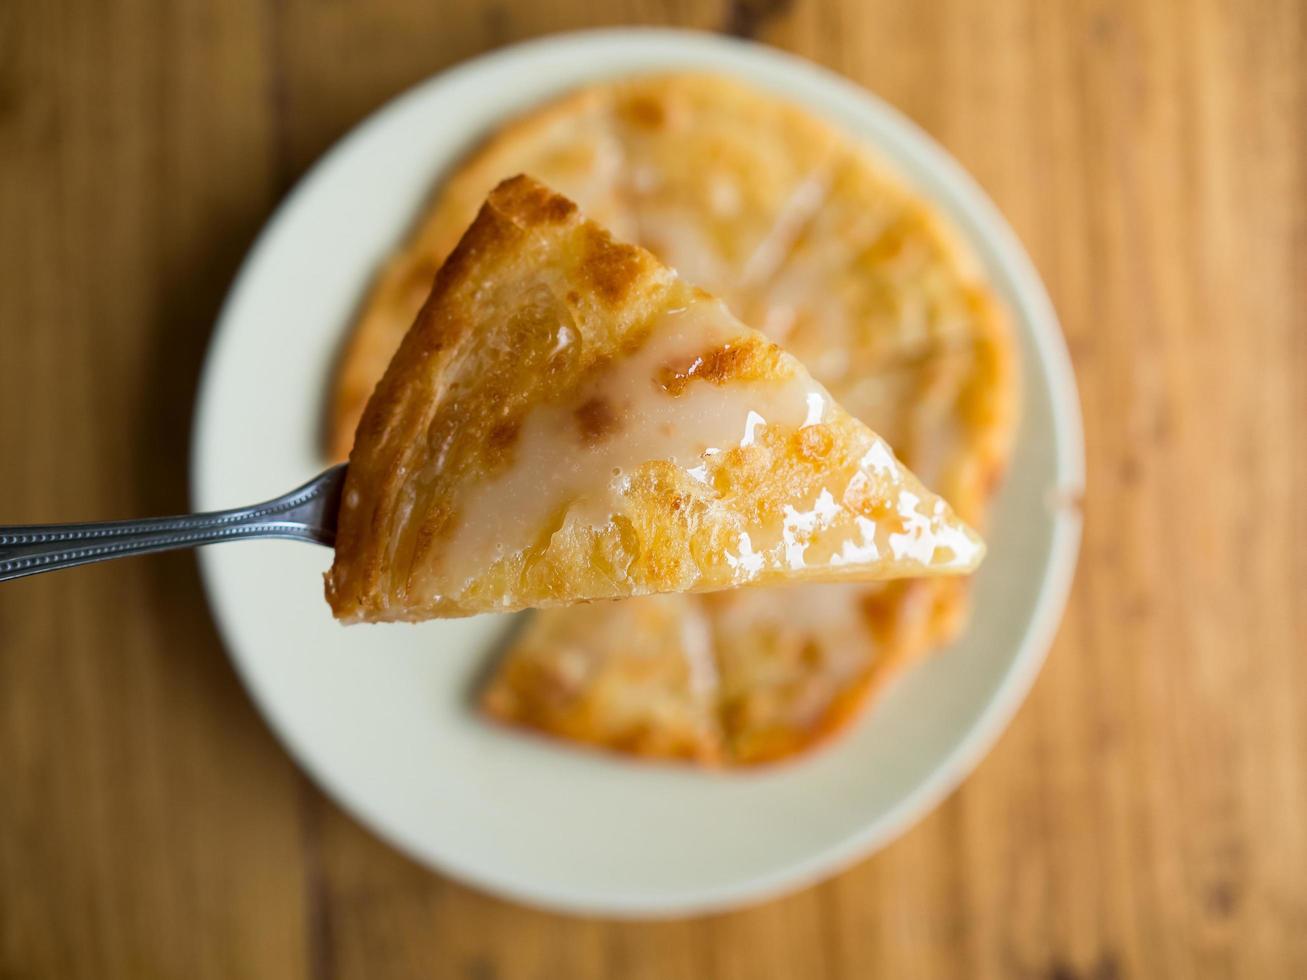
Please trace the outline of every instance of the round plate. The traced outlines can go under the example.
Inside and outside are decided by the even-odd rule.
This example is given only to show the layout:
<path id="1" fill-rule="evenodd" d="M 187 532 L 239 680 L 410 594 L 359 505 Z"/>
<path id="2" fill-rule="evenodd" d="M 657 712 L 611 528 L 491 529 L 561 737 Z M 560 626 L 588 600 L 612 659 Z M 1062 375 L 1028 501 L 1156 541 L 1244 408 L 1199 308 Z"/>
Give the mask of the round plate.
<path id="1" fill-rule="evenodd" d="M 1015 458 L 991 525 L 990 552 L 976 583 L 974 618 L 964 640 L 908 673 L 849 735 L 811 758 L 762 771 L 725 774 L 643 764 L 574 749 L 485 724 L 471 710 L 469 697 L 508 621 L 503 617 L 344 629 L 333 621 L 321 590 L 330 552 L 290 542 L 248 542 L 203 550 L 199 560 L 215 617 L 239 673 L 275 731 L 322 787 L 361 821 L 419 861 L 484 889 L 534 904 L 605 915 L 660 916 L 705 911 L 756 900 L 815 881 L 890 841 L 951 790 L 990 746 L 1025 695 L 1051 642 L 1070 582 L 1080 534 L 1072 501 L 1082 485 L 1083 452 L 1074 380 L 1055 316 L 1036 273 L 1006 224 L 968 176 L 915 126 L 862 89 L 816 66 L 762 47 L 699 34 L 639 30 L 560 35 L 485 56 L 423 83 L 369 118 L 325 156 L 282 205 L 252 250 L 227 300 L 212 342 L 198 399 L 193 462 L 194 505 L 202 510 L 252 503 L 290 489 L 323 469 L 319 438 L 325 386 L 339 340 L 380 260 L 401 240 L 437 176 L 484 133 L 527 106 L 585 81 L 646 70 L 693 68 L 730 72 L 799 101 L 873 144 L 958 223 L 1011 307 L 1024 358 L 1024 409 Z"/>

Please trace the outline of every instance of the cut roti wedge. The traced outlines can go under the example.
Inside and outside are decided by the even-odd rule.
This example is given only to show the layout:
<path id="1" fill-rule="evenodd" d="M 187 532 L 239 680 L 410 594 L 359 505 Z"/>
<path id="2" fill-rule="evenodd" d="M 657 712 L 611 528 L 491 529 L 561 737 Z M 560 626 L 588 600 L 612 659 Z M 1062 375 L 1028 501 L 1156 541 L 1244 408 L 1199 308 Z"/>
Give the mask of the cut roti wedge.
<path id="1" fill-rule="evenodd" d="M 984 555 L 981 539 L 901 465 L 885 442 L 843 410 L 791 355 L 735 319 L 718 299 L 683 282 L 648 251 L 615 241 L 567 200 L 527 177 L 516 177 L 496 188 L 436 278 L 434 289 L 370 400 L 357 433 L 341 508 L 335 561 L 327 577 L 327 596 L 337 618 L 348 622 L 410 620 L 570 604 L 590 600 L 799 581 L 863 581 L 970 572 Z"/>
<path id="2" fill-rule="evenodd" d="M 625 80 L 611 86 L 613 126 L 625 160 L 618 189 L 628 206 L 635 240 L 690 281 L 709 289 L 738 313 L 751 290 L 769 278 L 820 201 L 840 144 L 837 131 L 795 106 L 726 77 L 689 73 L 675 73 Z"/>
<path id="3" fill-rule="evenodd" d="M 514 653 L 497 672 L 494 684 L 481 693 L 481 707 L 494 718 L 547 735 L 652 759 L 674 759 L 709 764 L 723 762 L 723 739 L 718 712 L 719 684 L 708 621 L 696 595 L 668 594 L 633 600 L 603 601 L 544 611 L 533 616 L 514 642 Z"/>
<path id="4" fill-rule="evenodd" d="M 550 736 L 642 757 L 736 766 L 768 763 L 800 753 L 838 733 L 901 666 L 902 653 L 920 647 L 929 613 L 921 581 L 900 579 L 873 591 L 861 583 L 736 589 L 704 595 L 665 595 L 546 609 L 533 616 L 481 694 L 481 709 L 497 721 Z"/>

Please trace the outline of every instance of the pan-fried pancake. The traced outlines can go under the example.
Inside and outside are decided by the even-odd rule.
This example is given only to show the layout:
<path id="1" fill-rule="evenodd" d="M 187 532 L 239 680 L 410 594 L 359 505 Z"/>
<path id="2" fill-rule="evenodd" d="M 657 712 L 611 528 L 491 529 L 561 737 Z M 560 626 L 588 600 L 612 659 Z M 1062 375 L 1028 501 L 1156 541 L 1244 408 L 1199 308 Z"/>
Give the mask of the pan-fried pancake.
<path id="1" fill-rule="evenodd" d="M 596 84 L 509 124 L 442 184 L 421 227 L 449 232 L 419 231 L 393 262 L 407 266 L 426 261 L 428 278 L 494 181 L 519 170 L 542 175 L 620 233 L 685 266 L 693 263 L 693 244 L 718 237 L 713 209 L 680 208 L 678 221 L 693 228 L 680 239 L 642 241 L 632 199 L 638 182 L 659 209 L 715 197 L 721 209 L 737 195 L 703 179 L 710 164 L 688 151 L 670 172 L 690 186 L 680 189 L 642 169 L 639 153 L 672 160 L 688 126 L 660 127 L 663 103 L 732 105 L 753 123 L 737 142 L 748 156 L 738 172 L 803 174 L 782 207 L 747 205 L 772 223 L 753 250 L 755 274 L 727 282 L 713 281 L 711 270 L 729 265 L 710 251 L 699 284 L 728 299 L 742 320 L 783 342 L 848 409 L 886 438 L 904 461 L 974 526 L 983 526 L 988 501 L 1006 463 L 1017 403 L 1014 352 L 1004 315 L 984 284 L 982 273 L 919 196 L 865 149 L 774 96 L 735 82 L 698 74 Z M 852 587 L 818 585 L 768 589 L 766 607 L 750 617 L 748 594 L 723 596 L 740 606 L 728 615 L 700 597 L 679 597 L 665 619 L 692 607 L 708 623 L 716 661 L 724 650 L 762 649 L 751 637 L 774 632 L 775 621 L 790 623 L 774 650 L 800 651 L 788 656 L 725 657 L 741 676 L 727 683 L 738 707 L 720 714 L 735 726 L 729 738 L 719 725 L 715 738 L 728 762 L 758 761 L 800 750 L 845 723 L 894 670 L 954 634 L 965 617 L 965 579 L 937 578 Z M 645 696 L 639 659 L 617 642 L 609 646 L 603 683 L 580 695 L 587 709 L 564 726 L 555 713 L 531 709 L 532 662 L 546 655 L 546 639 L 515 648 L 485 692 L 490 712 L 506 720 L 630 752 L 630 743 L 609 735 Z M 422 301 L 423 284 L 399 299 L 383 292 L 384 280 L 366 306 L 354 337 L 382 337 L 368 322 L 395 307 L 388 341 L 392 350 Z M 370 366 L 344 358 L 338 380 L 334 433 L 338 458 L 352 441 L 354 420 L 340 410 L 351 374 L 370 390 L 390 354 Z M 596 637 L 630 636 L 646 599 L 589 606 L 584 613 Z M 603 152 L 577 154 L 587 180 L 572 180 L 548 169 L 551 130 Z M 536 613 L 537 638 L 567 634 L 579 608 Z M 814 603 L 844 627 L 796 627 Z M 649 129 L 637 138 L 639 92 L 647 93 Z M 707 759 L 713 754 L 661 751 L 649 740 L 641 753 Z M 675 648 L 676 629 L 667 628 L 666 660 L 690 654 Z M 790 153 L 800 163 L 763 166 Z M 596 657 L 605 643 L 593 640 L 586 649 Z M 691 146 L 711 145 L 711 136 L 702 134 Z M 655 146 L 659 131 L 669 134 L 666 147 Z M 619 122 L 614 106 L 627 105 Z M 786 196 L 770 190 L 763 200 Z"/>
<path id="2" fill-rule="evenodd" d="M 616 241 L 562 196 L 521 175 L 497 187 L 438 274 L 432 292 L 369 402 L 351 454 L 327 593 L 337 617 L 347 621 L 413 620 L 569 604 L 587 600 L 801 581 L 863 581 L 971 571 L 984 553 L 980 539 L 897 461 L 886 443 L 843 410 L 792 356 L 734 318 L 722 302 L 685 282 L 644 249 Z"/>

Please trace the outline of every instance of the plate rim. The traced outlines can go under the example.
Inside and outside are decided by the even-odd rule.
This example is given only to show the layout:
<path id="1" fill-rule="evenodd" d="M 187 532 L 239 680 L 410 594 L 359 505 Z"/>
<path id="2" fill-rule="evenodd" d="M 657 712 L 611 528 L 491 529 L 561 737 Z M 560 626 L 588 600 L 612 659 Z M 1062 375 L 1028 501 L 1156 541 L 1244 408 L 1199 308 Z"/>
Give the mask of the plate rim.
<path id="1" fill-rule="evenodd" d="M 387 117 L 464 77 L 495 70 L 544 49 L 619 45 L 668 47 L 669 70 L 679 54 L 753 61 L 760 70 L 805 81 L 850 113 L 876 119 L 937 185 L 946 186 L 963 213 L 950 216 L 968 226 L 969 237 L 986 241 L 1028 317 L 1035 358 L 1049 388 L 1055 451 L 1055 480 L 1060 492 L 1076 498 L 1083 490 L 1085 478 L 1083 423 L 1071 359 L 1056 312 L 1032 261 L 998 209 L 967 171 L 923 129 L 883 99 L 831 69 L 767 45 L 702 31 L 671 28 L 601 28 L 550 34 L 496 49 L 445 68 L 392 97 L 353 126 L 311 165 L 268 216 L 229 286 L 208 343 L 195 399 L 189 459 L 190 496 L 193 508 L 201 495 L 205 430 L 216 383 L 214 365 L 238 299 L 286 220 L 329 169 Z M 225 622 L 212 563 L 198 552 L 201 581 L 223 648 L 261 717 L 297 765 L 360 826 L 419 864 L 490 894 L 551 911 L 615 919 L 680 918 L 756 904 L 808 886 L 839 872 L 897 839 L 957 788 L 991 749 L 1025 699 L 1049 652 L 1069 598 L 1079 551 L 1082 517 L 1078 505 L 1056 508 L 1047 563 L 1033 609 L 1015 653 L 973 723 L 924 778 L 878 818 L 802 860 L 689 895 L 611 895 L 600 904 L 592 897 L 484 873 L 455 855 L 436 853 L 377 815 L 312 755 L 273 707 L 267 693 L 256 684 Z M 919 183 L 924 173 L 914 171 L 909 178 Z"/>

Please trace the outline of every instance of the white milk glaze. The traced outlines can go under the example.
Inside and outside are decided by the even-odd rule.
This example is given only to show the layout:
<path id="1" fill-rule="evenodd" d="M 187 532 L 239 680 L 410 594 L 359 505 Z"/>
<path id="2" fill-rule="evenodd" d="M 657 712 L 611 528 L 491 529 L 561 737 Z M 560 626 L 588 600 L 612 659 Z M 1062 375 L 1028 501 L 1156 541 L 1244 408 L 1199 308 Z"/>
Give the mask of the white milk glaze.
<path id="1" fill-rule="evenodd" d="M 823 417 L 830 397 L 816 382 L 802 375 L 776 381 L 713 383 L 693 380 L 673 396 L 658 381 L 660 373 L 670 365 L 693 366 L 698 356 L 731 343 L 752 343 L 755 337 L 714 302 L 704 302 L 663 315 L 639 351 L 617 362 L 601 378 L 562 401 L 535 408 L 522 423 L 511 468 L 470 490 L 457 504 L 460 517 L 441 558 L 445 594 L 457 595 L 468 581 L 490 563 L 531 545 L 544 525 L 566 507 L 570 518 L 601 526 L 624 509 L 622 497 L 631 473 L 644 462 L 669 460 L 702 481 L 707 480 L 705 458 L 723 450 L 751 443 L 759 426 L 765 423 L 797 428 Z M 584 439 L 577 415 L 582 406 L 597 402 L 609 407 L 614 431 L 594 439 Z"/>

